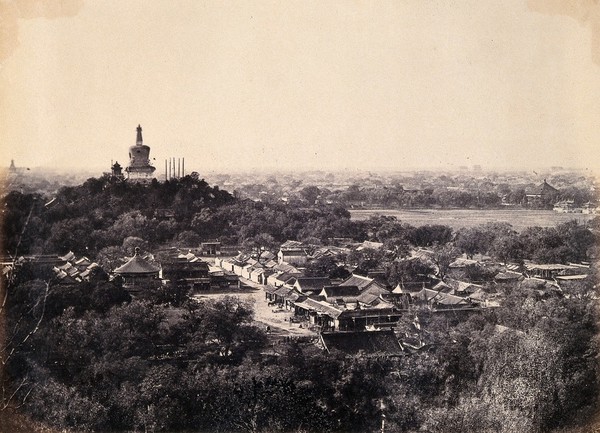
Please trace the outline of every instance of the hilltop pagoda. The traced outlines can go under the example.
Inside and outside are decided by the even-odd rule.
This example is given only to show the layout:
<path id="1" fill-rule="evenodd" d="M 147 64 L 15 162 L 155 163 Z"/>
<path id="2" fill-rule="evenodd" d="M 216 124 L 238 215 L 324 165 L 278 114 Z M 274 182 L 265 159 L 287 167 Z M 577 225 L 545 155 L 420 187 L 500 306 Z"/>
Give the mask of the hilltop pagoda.
<path id="1" fill-rule="evenodd" d="M 156 169 L 150 163 L 150 147 L 143 144 L 142 129 L 140 125 L 137 126 L 137 133 L 136 144 L 129 147 L 129 157 L 130 159 L 129 166 L 125 168 L 125 171 L 129 180 L 141 182 L 149 182 L 154 178 L 153 174 Z"/>

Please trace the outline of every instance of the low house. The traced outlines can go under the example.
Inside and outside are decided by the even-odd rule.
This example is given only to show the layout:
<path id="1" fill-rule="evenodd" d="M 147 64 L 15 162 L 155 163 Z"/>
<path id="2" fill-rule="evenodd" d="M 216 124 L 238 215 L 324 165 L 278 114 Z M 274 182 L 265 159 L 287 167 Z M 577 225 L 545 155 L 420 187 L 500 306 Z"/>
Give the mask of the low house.
<path id="1" fill-rule="evenodd" d="M 272 285 L 267 284 L 264 289 L 265 291 L 265 299 L 269 301 L 270 302 L 276 302 L 275 294 L 279 288 Z"/>
<path id="2" fill-rule="evenodd" d="M 464 268 L 468 266 L 478 265 L 478 261 L 473 259 L 461 257 L 458 257 L 455 261 L 450 264 L 449 267 L 453 269 L 460 268 Z"/>
<path id="3" fill-rule="evenodd" d="M 453 289 L 453 291 L 449 293 L 459 296 L 469 296 L 474 293 L 483 289 L 481 285 L 468 282 L 461 281 L 449 278 L 444 283 Z M 436 285 L 432 290 L 436 290 Z"/>
<path id="4" fill-rule="evenodd" d="M 360 307 L 377 308 L 383 308 L 394 307 L 394 302 L 390 299 L 386 297 L 390 292 L 386 292 L 385 297 L 384 294 L 368 291 L 364 291 L 357 297 L 357 301 Z"/>
<path id="5" fill-rule="evenodd" d="M 258 260 L 259 262 L 264 263 L 271 261 L 277 258 L 277 256 L 271 252 L 269 251 L 262 251 L 259 255 Z"/>
<path id="6" fill-rule="evenodd" d="M 577 210 L 575 206 L 575 204 L 573 200 L 564 200 L 558 202 L 554 204 L 553 210 L 556 212 L 565 213 L 575 213 Z M 578 210 L 581 212 L 581 209 Z"/>
<path id="7" fill-rule="evenodd" d="M 326 286 L 319 292 L 318 297 L 331 304 L 345 304 L 356 303 L 361 292 L 357 286 Z"/>
<path id="8" fill-rule="evenodd" d="M 200 246 L 202 251 L 203 256 L 204 255 L 211 256 L 219 256 L 221 253 L 221 244 L 219 241 L 213 240 L 215 241 L 210 241 L 202 242 Z"/>
<path id="9" fill-rule="evenodd" d="M 56 280 L 59 284 L 74 284 L 79 283 L 82 281 L 81 277 L 77 276 L 72 276 L 65 272 L 65 271 L 60 270 L 55 274 Z"/>
<path id="10" fill-rule="evenodd" d="M 81 272 L 88 268 L 92 263 L 91 260 L 84 256 L 84 257 L 81 258 L 74 261 L 74 266 Z"/>
<path id="11" fill-rule="evenodd" d="M 267 269 L 271 270 L 276 268 L 278 265 L 278 263 L 277 262 L 273 260 L 270 260 L 264 263 L 263 264 L 264 268 Z"/>
<path id="12" fill-rule="evenodd" d="M 291 287 L 296 283 L 296 278 L 302 275 L 301 273 L 295 273 L 295 274 L 283 272 L 279 272 L 271 275 L 267 277 L 267 284 L 269 284 L 277 287 L 286 286 Z"/>
<path id="13" fill-rule="evenodd" d="M 80 276 L 83 281 L 93 282 L 104 281 L 108 280 L 108 275 L 98 264 L 94 262 L 89 265 L 85 270 L 80 273 Z"/>
<path id="14" fill-rule="evenodd" d="M 552 279 L 560 275 L 569 275 L 571 270 L 578 270 L 575 266 L 570 265 L 558 264 L 545 264 L 525 263 L 526 275 L 529 277 L 547 279 Z"/>
<path id="15" fill-rule="evenodd" d="M 283 307 L 287 309 L 293 309 L 295 301 L 296 301 L 303 296 L 295 290 L 291 288 L 285 287 L 278 287 L 273 293 L 274 297 L 274 301 Z"/>
<path id="16" fill-rule="evenodd" d="M 275 263 L 275 265 L 271 267 L 268 265 L 272 262 L 268 262 L 265 266 L 269 267 L 275 271 L 278 272 L 282 272 L 294 274 L 298 273 L 302 273 L 295 267 L 287 263 Z"/>
<path id="17" fill-rule="evenodd" d="M 255 265 L 249 262 L 248 262 L 242 267 L 241 276 L 240 274 L 241 277 L 246 279 L 249 280 L 251 279 L 251 272 L 255 269 Z"/>
<path id="18" fill-rule="evenodd" d="M 320 344 L 329 354 L 333 351 L 339 351 L 349 355 L 378 356 L 388 357 L 393 356 L 399 356 L 403 354 L 402 348 L 393 331 L 389 330 L 384 330 L 380 331 L 369 331 L 353 332 L 333 333 L 329 332 L 321 333 L 320 338 Z"/>
<path id="19" fill-rule="evenodd" d="M 444 309 L 451 309 L 470 308 L 475 306 L 470 300 L 457 296 L 430 289 L 422 289 L 421 291 L 413 295 L 413 299 L 415 302 L 422 303 L 435 310 Z"/>
<path id="20" fill-rule="evenodd" d="M 242 277 L 243 267 L 246 266 L 246 261 L 244 260 L 240 260 L 234 259 L 233 264 L 232 271 L 237 275 Z"/>
<path id="21" fill-rule="evenodd" d="M 582 213 L 587 214 L 594 214 L 599 213 L 600 209 L 596 203 L 589 202 L 582 204 Z"/>
<path id="22" fill-rule="evenodd" d="M 232 286 L 239 286 L 239 277 L 232 272 L 218 267 L 213 267 L 209 266 L 209 270 L 210 286 L 213 289 L 221 289 L 228 288 Z"/>
<path id="23" fill-rule="evenodd" d="M 432 287 L 431 290 L 442 293 L 450 294 L 454 294 L 454 288 L 446 282 L 442 281 L 440 281 Z"/>
<path id="24" fill-rule="evenodd" d="M 255 265 L 251 270 L 249 275 L 249 279 L 253 282 L 257 283 L 258 284 L 263 284 L 266 279 L 265 275 L 264 277 L 265 270 L 263 267 Z"/>
<path id="25" fill-rule="evenodd" d="M 322 258 L 326 257 L 330 257 L 337 260 L 340 256 L 344 256 L 350 253 L 351 250 L 347 248 L 343 248 L 331 246 L 327 247 L 323 247 L 317 248 L 311 253 L 311 259 L 313 260 Z"/>
<path id="26" fill-rule="evenodd" d="M 383 247 L 383 243 L 370 241 L 364 241 L 363 243 L 359 245 L 356 249 L 356 251 L 361 251 L 366 249 L 379 250 Z"/>
<path id="27" fill-rule="evenodd" d="M 58 257 L 61 258 L 59 259 L 65 262 L 68 262 L 76 258 L 74 253 L 71 251 L 69 251 L 66 255 Z"/>
<path id="28" fill-rule="evenodd" d="M 220 267 L 227 271 L 232 272 L 234 272 L 234 268 L 235 264 L 233 259 L 224 259 L 226 260 L 221 260 L 218 262 Z M 215 260 L 215 263 L 217 263 L 217 260 Z"/>
<path id="29" fill-rule="evenodd" d="M 357 274 L 353 274 L 341 283 L 338 285 L 343 286 L 354 286 L 358 287 L 362 291 L 363 291 L 370 287 L 377 287 L 378 289 L 385 290 L 385 288 L 374 279 L 366 276 L 362 276 Z"/>
<path id="30" fill-rule="evenodd" d="M 308 295 L 320 293 L 325 286 L 331 286 L 331 280 L 326 277 L 298 277 L 293 287 L 300 292 Z"/>
<path id="31" fill-rule="evenodd" d="M 207 290 L 211 288 L 211 282 L 209 264 L 201 260 L 189 251 L 187 254 L 180 254 L 176 256 L 167 257 L 161 264 L 162 268 L 162 278 L 180 285 L 184 285 L 192 289 L 199 290 Z"/>
<path id="32" fill-rule="evenodd" d="M 326 302 L 316 300 L 306 297 L 302 297 L 294 302 L 294 307 L 295 315 L 306 318 L 310 325 L 317 326 L 322 330 L 334 331 L 334 330 L 338 329 L 338 318 L 342 312 L 342 310 L 333 306 Z"/>
<path id="33" fill-rule="evenodd" d="M 501 272 L 495 275 L 494 280 L 499 283 L 505 283 L 516 282 L 521 281 L 524 277 L 521 273 L 508 270 L 507 271 Z"/>
<path id="34" fill-rule="evenodd" d="M 380 308 L 361 308 L 350 310 L 344 310 L 338 317 L 338 329 L 341 331 L 356 331 L 374 328 L 390 327 L 396 324 L 405 312 L 388 303 L 384 303 Z"/>
<path id="35" fill-rule="evenodd" d="M 280 249 L 277 255 L 278 263 L 288 263 L 302 266 L 302 265 L 306 264 L 308 255 L 307 254 L 305 246 L 301 242 L 295 241 L 287 241 L 281 245 Z"/>

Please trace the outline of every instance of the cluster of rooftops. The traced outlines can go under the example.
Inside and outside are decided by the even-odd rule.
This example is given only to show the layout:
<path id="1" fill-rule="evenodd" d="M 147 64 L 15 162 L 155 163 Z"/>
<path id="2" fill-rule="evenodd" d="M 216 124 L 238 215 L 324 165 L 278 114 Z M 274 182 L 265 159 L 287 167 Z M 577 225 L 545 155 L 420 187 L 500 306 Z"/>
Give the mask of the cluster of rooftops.
<path id="1" fill-rule="evenodd" d="M 174 278 L 187 282 L 192 289 L 201 290 L 228 287 L 246 279 L 263 287 L 266 302 L 275 308 L 292 313 L 292 317 L 319 332 L 322 348 L 343 347 L 350 351 L 371 349 L 394 354 L 405 346 L 420 350 L 425 344 L 416 331 L 404 335 L 401 345 L 390 330 L 394 329 L 401 316 L 411 310 L 411 305 L 421 305 L 434 312 L 444 313 L 461 311 L 466 313 L 499 306 L 502 300 L 484 284 L 447 277 L 442 280 L 430 274 L 420 287 L 406 287 L 401 283 L 392 289 L 381 275 L 362 275 L 353 273 L 346 279 L 306 276 L 304 266 L 311 260 L 329 256 L 337 260 L 349 251 L 347 247 L 307 247 L 298 241 L 287 241 L 277 252 L 263 251 L 254 254 L 240 253 L 234 257 L 214 256 L 214 265 L 201 256 L 203 252 L 175 248 L 163 253 L 159 261 L 150 253 L 143 254 L 137 249 L 133 256 L 122 260 L 109 274 L 97 263 L 84 256 L 78 258 L 72 251 L 60 257 L 52 255 L 21 257 L 16 260 L 2 260 L 2 271 L 5 276 L 14 265 L 28 261 L 51 267 L 59 284 L 72 284 L 120 276 L 123 280 L 123 286 L 134 294 L 153 283 L 161 284 Z M 589 263 L 551 264 L 502 264 L 501 268 L 488 257 L 477 255 L 473 257 L 460 257 L 451 264 L 451 268 L 463 268 L 470 265 L 491 266 L 498 270 L 494 278 L 497 283 L 511 282 L 536 291 L 541 295 L 561 291 L 561 286 L 586 278 L 589 271 Z M 408 260 L 428 261 L 434 252 L 422 248 L 412 251 Z M 352 247 L 376 249 L 383 247 L 377 243 L 371 242 Z M 348 271 L 354 271 L 353 267 L 347 266 Z"/>

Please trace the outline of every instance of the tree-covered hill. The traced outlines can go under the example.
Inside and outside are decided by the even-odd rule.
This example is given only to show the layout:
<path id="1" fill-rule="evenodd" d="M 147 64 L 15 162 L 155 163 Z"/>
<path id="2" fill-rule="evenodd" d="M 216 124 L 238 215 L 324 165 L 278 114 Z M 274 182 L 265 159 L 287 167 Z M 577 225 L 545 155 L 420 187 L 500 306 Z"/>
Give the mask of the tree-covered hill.
<path id="1" fill-rule="evenodd" d="M 121 245 L 125 237 L 143 233 L 143 238 L 155 244 L 176 234 L 183 227 L 189 226 L 193 216 L 202 209 L 215 208 L 234 201 L 232 195 L 216 187 L 211 187 L 194 173 L 183 178 L 160 182 L 155 180 L 147 185 L 127 182 L 108 176 L 88 179 L 83 185 L 64 187 L 53 197 L 45 197 L 39 194 L 23 194 L 14 190 L 3 198 L 2 214 L 4 249 L 12 254 L 65 252 L 71 250 L 81 253 L 93 253 L 109 245 Z"/>

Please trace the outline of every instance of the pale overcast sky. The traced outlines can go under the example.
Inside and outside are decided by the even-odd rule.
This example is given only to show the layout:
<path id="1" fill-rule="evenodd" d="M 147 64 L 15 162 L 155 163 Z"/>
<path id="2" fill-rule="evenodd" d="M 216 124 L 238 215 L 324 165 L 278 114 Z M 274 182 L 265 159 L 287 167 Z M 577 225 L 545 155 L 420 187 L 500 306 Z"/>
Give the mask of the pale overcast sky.
<path id="1" fill-rule="evenodd" d="M 600 124 L 600 7 L 593 0 L 413 1 L 317 1 L 81 0 L 0 0 L 0 165 L 7 166 L 13 157 L 18 166 L 89 167 L 108 170 L 112 158 L 126 165 L 128 146 L 135 144 L 135 128 L 140 123 L 160 175 L 167 156 L 186 157 L 186 171 L 241 169 L 394 169 L 468 166 L 534 168 L 555 165 L 593 169 L 600 166 L 599 138 Z"/>

